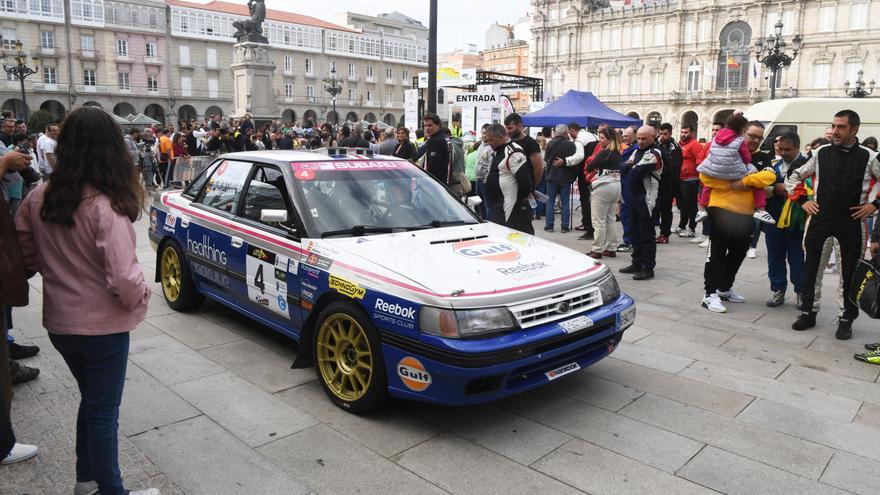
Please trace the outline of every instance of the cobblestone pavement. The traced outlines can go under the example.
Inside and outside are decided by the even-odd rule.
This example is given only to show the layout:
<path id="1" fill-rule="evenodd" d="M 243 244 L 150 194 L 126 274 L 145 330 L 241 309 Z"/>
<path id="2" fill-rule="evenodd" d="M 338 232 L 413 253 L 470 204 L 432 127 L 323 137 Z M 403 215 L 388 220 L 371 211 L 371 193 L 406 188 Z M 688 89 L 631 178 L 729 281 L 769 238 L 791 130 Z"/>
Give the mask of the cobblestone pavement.
<path id="1" fill-rule="evenodd" d="M 856 321 L 851 342 L 836 341 L 833 336 L 834 312 L 827 302 L 817 329 L 799 333 L 788 330 L 797 313 L 791 302 L 774 310 L 763 305 L 769 295 L 763 239 L 757 260 L 746 260 L 735 287 L 748 298 L 722 316 L 700 309 L 704 251 L 676 237 L 659 249 L 657 279 L 640 283 L 620 276 L 622 288 L 638 300 L 638 319 L 611 358 L 542 389 L 483 407 L 453 409 L 398 401 L 379 414 L 361 418 L 338 410 L 325 399 L 312 370 L 289 370 L 296 351 L 292 342 L 212 302 L 189 314 L 174 313 L 165 305 L 156 284 L 147 320 L 134 332 L 121 421 L 120 451 L 126 481 L 131 488 L 158 486 L 164 494 L 425 493 L 569 494 L 810 493 L 875 493 L 880 481 L 880 391 L 876 383 L 880 367 L 858 363 L 851 358 L 864 342 L 880 340 L 880 325 L 863 317 Z M 20 440 L 40 445 L 39 457 L 29 462 L 0 469 L 0 494 L 61 494 L 72 493 L 74 420 L 78 397 L 72 378 L 40 326 L 40 280 L 35 280 L 31 307 L 15 310 L 16 338 L 41 345 L 42 353 L 28 363 L 43 370 L 38 380 L 16 388 L 13 416 Z M 149 280 L 154 276 L 155 257 L 146 240 L 146 222 L 138 224 L 139 254 Z M 546 236 L 583 252 L 590 246 L 571 233 Z M 614 270 L 628 263 L 628 255 L 606 261 Z M 826 279 L 825 294 L 833 294 L 836 275 Z"/>

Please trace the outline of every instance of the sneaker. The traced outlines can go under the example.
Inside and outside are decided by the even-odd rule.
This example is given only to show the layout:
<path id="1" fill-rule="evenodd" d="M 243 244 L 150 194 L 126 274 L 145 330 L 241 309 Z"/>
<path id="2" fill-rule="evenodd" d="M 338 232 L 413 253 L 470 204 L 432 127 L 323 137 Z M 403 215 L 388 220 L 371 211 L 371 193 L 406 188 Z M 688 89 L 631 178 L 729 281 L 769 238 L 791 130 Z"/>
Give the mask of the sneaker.
<path id="1" fill-rule="evenodd" d="M 695 244 L 699 244 L 708 241 L 707 237 L 702 234 L 690 240 L 689 242 Z"/>
<path id="2" fill-rule="evenodd" d="M 36 456 L 38 450 L 37 446 L 18 443 L 15 443 L 11 451 L 0 463 L 0 465 L 8 465 L 27 460 Z"/>
<path id="3" fill-rule="evenodd" d="M 155 488 L 147 488 L 149 489 L 141 490 L 129 491 L 129 495 L 161 495 L 159 490 Z"/>
<path id="4" fill-rule="evenodd" d="M 544 230 L 546 232 L 554 232 L 554 227 L 545 227 Z"/>
<path id="5" fill-rule="evenodd" d="M 756 250 L 755 248 L 749 248 L 749 249 L 747 253 L 747 257 L 750 259 L 754 259 L 757 257 Z"/>
<path id="6" fill-rule="evenodd" d="M 877 343 L 873 343 L 865 344 L 864 346 L 866 350 L 871 351 L 876 351 L 880 350 L 880 342 L 875 342 Z"/>
<path id="7" fill-rule="evenodd" d="M 20 344 L 14 342 L 9 345 L 9 358 L 15 360 L 26 359 L 34 356 L 38 354 L 41 349 L 37 346 L 20 345 Z"/>
<path id="8" fill-rule="evenodd" d="M 649 269 L 643 269 L 633 276 L 633 280 L 639 281 L 653 279 L 654 277 L 654 271 Z"/>
<path id="9" fill-rule="evenodd" d="M 659 244 L 668 244 L 669 242 L 669 240 L 667 236 L 661 235 L 656 238 L 656 243 Z"/>
<path id="10" fill-rule="evenodd" d="M 859 354 L 854 354 L 854 359 L 871 364 L 876 364 L 880 365 L 880 350 L 876 350 L 865 353 Z"/>
<path id="11" fill-rule="evenodd" d="M 35 379 L 40 373 L 39 369 L 22 365 L 15 361 L 10 361 L 10 365 L 11 381 L 13 385 L 27 382 Z"/>
<path id="12" fill-rule="evenodd" d="M 835 336 L 838 340 L 849 340 L 852 336 L 852 321 L 840 318 L 838 321 L 838 327 L 836 331 Z"/>
<path id="13" fill-rule="evenodd" d="M 707 239 L 699 244 L 698 247 L 701 248 L 705 249 L 709 247 L 710 243 L 711 242 Z"/>
<path id="14" fill-rule="evenodd" d="M 732 289 L 726 291 L 716 291 L 720 299 L 724 301 L 735 303 L 744 303 L 746 299 L 742 295 L 736 292 Z"/>
<path id="15" fill-rule="evenodd" d="M 75 485 L 74 491 L 74 495 L 94 495 L 99 492 L 99 488 L 96 481 L 81 482 L 77 481 Z"/>
<path id="16" fill-rule="evenodd" d="M 702 299 L 701 306 L 713 312 L 720 313 L 726 313 L 727 309 L 722 303 L 717 293 L 706 296 Z"/>
<path id="17" fill-rule="evenodd" d="M 679 237 L 686 238 L 691 238 L 695 237 L 695 233 L 693 230 L 687 229 L 685 231 L 681 232 L 678 233 Z"/>
<path id="18" fill-rule="evenodd" d="M 561 230 L 560 232 L 564 234 L 570 232 L 570 229 L 566 228 L 561 228 Z"/>
<path id="19" fill-rule="evenodd" d="M 696 223 L 700 223 L 704 221 L 708 216 L 708 215 L 707 211 L 703 210 L 699 210 L 697 214 L 696 213 L 695 221 Z"/>
<path id="20" fill-rule="evenodd" d="M 594 239 L 594 235 L 593 232 L 587 232 L 578 237 L 579 240 L 592 240 Z"/>
<path id="21" fill-rule="evenodd" d="M 778 290 L 780 291 L 774 291 L 774 292 L 770 299 L 766 302 L 766 306 L 771 307 L 776 307 L 780 306 L 784 303 L 785 299 L 785 291 Z"/>
<path id="22" fill-rule="evenodd" d="M 688 229 L 685 227 L 677 227 L 674 232 L 676 234 L 680 234 Z"/>
<path id="23" fill-rule="evenodd" d="M 763 210 L 758 210 L 753 214 L 753 218 L 761 222 L 766 223 L 771 225 L 775 225 L 776 221 L 770 214 Z"/>
<path id="24" fill-rule="evenodd" d="M 638 273 L 642 271 L 641 267 L 639 267 L 633 264 L 629 265 L 629 266 L 619 269 L 620 274 L 621 273 L 628 274 L 634 274 Z"/>
<path id="25" fill-rule="evenodd" d="M 617 247 L 617 252 L 620 252 L 627 253 L 632 251 L 632 246 L 628 244 L 622 244 Z"/>
<path id="26" fill-rule="evenodd" d="M 798 331 L 802 331 L 816 326 L 816 312 L 810 312 L 808 313 L 801 313 L 795 323 L 792 324 L 792 329 Z"/>

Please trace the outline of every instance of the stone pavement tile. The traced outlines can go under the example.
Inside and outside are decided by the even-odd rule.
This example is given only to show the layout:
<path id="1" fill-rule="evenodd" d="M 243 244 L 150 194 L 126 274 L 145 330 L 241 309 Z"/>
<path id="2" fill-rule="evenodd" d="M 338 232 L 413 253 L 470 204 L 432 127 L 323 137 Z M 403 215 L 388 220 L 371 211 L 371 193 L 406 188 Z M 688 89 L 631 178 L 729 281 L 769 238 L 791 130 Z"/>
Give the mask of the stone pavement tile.
<path id="1" fill-rule="evenodd" d="M 285 402 L 237 376 L 228 372 L 190 381 L 174 386 L 173 390 L 214 421 L 251 447 L 256 447 L 287 436 L 309 427 L 317 423 L 316 419 L 295 409 Z"/>
<path id="2" fill-rule="evenodd" d="M 875 429 L 880 430 L 880 406 L 869 403 L 863 403 L 862 406 L 854 420 L 855 423 L 867 426 Z"/>
<path id="3" fill-rule="evenodd" d="M 844 452 L 836 452 L 820 480 L 825 483 L 860 495 L 876 495 L 880 486 L 880 462 Z"/>
<path id="4" fill-rule="evenodd" d="M 166 315 L 158 316 L 145 320 L 163 332 L 191 348 L 198 350 L 214 346 L 243 340 L 242 336 L 196 314 L 174 313 Z"/>
<path id="5" fill-rule="evenodd" d="M 574 494 L 578 491 L 552 478 L 451 434 L 443 434 L 401 454 L 397 462 L 400 465 L 446 490 L 455 494 L 531 495 L 539 493 Z"/>
<path id="6" fill-rule="evenodd" d="M 740 321 L 733 319 L 728 319 L 721 315 L 703 310 L 702 312 L 696 312 L 687 317 L 685 321 L 690 324 L 724 331 L 742 336 L 752 336 L 758 339 L 771 338 L 804 349 L 817 337 L 809 332 L 797 332 L 792 330 L 787 326 L 783 328 L 767 326 L 756 323 Z"/>
<path id="7" fill-rule="evenodd" d="M 568 376 L 563 380 L 556 381 L 557 385 L 565 390 L 566 394 L 573 398 L 583 401 L 610 411 L 618 411 L 637 398 L 643 395 L 644 391 L 635 388 L 620 384 L 592 375 L 584 373 L 576 373 Z"/>
<path id="8" fill-rule="evenodd" d="M 640 366 L 611 358 L 603 360 L 587 369 L 588 374 L 643 391 L 698 407 L 730 417 L 735 416 L 753 400 L 751 396 L 680 376 L 662 373 Z"/>
<path id="9" fill-rule="evenodd" d="M 702 448 L 703 444 L 672 432 L 623 416 L 600 409 L 576 400 L 563 398 L 553 401 L 532 400 L 528 397 L 515 398 L 505 403 L 505 407 L 516 413 L 596 445 L 673 474 Z"/>
<path id="10" fill-rule="evenodd" d="M 578 439 L 574 439 L 531 466 L 535 469 L 586 492 L 595 495 L 625 495 L 670 494 L 682 495 L 715 493 L 710 490 L 666 472 L 632 460 L 610 451 Z"/>
<path id="11" fill-rule="evenodd" d="M 710 329 L 703 326 L 691 324 L 687 318 L 681 320 L 675 321 L 656 316 L 652 316 L 643 319 L 641 311 L 637 314 L 636 325 L 640 324 L 655 333 L 660 333 L 708 345 L 719 346 L 731 339 L 735 333 L 716 329 Z M 642 303 L 638 302 L 638 307 L 640 311 Z"/>
<path id="12" fill-rule="evenodd" d="M 675 374 L 687 368 L 695 360 L 656 350 L 650 347 L 636 344 L 621 343 L 614 352 L 613 356 L 617 359 L 625 361 L 672 374 Z"/>
<path id="13" fill-rule="evenodd" d="M 654 305 L 667 306 L 680 310 L 696 312 L 707 311 L 700 306 L 703 295 L 702 290 L 691 295 L 682 295 L 680 290 L 670 290 L 669 292 L 660 294 L 647 300 Z M 719 315 L 712 313 L 716 318 L 716 326 L 713 328 L 725 329 L 725 326 L 720 322 L 731 319 L 742 322 L 752 323 L 767 312 L 762 308 L 753 304 L 727 304 L 728 312 L 723 315 Z"/>
<path id="14" fill-rule="evenodd" d="M 844 421 L 851 421 L 861 405 L 860 401 L 853 400 L 823 392 L 750 374 L 724 368 L 708 363 L 698 362 L 680 374 L 682 376 L 739 392 L 805 409 Z"/>
<path id="15" fill-rule="evenodd" d="M 797 365 L 791 365 L 778 379 L 783 382 L 798 385 L 816 390 L 821 390 L 839 396 L 872 403 L 880 406 L 880 388 L 876 383 L 848 377 Z M 873 365 L 860 363 L 864 366 L 868 367 Z"/>
<path id="16" fill-rule="evenodd" d="M 132 437 L 134 444 L 151 459 L 188 495 L 237 495 L 241 494 L 282 495 L 309 494 L 310 490 L 299 481 L 284 472 L 205 416 L 200 416 Z"/>
<path id="17" fill-rule="evenodd" d="M 296 434 L 256 449 L 263 456 L 269 459 L 295 479 L 301 480 L 320 494 L 335 494 L 350 493 L 383 495 L 394 493 L 423 494 L 434 494 L 447 493 L 436 486 L 375 453 L 325 425 L 317 425 Z"/>
<path id="18" fill-rule="evenodd" d="M 225 371 L 222 367 L 181 343 L 166 335 L 160 335 L 132 341 L 130 347 L 130 359 L 163 384 L 172 385 Z"/>
<path id="19" fill-rule="evenodd" d="M 801 365 L 822 371 L 829 371 L 836 374 L 872 382 L 876 381 L 880 372 L 880 366 L 870 365 L 853 359 L 853 354 L 866 352 L 863 345 L 867 340 L 854 338 L 848 341 L 840 341 L 831 336 L 819 336 L 803 353 L 798 361 Z M 874 338 L 872 342 L 878 340 Z"/>
<path id="20" fill-rule="evenodd" d="M 880 431 L 862 424 L 836 421 L 804 410 L 766 400 L 757 399 L 739 415 L 737 419 L 815 443 L 875 460 L 880 462 L 880 450 L 876 448 L 880 443 Z"/>
<path id="21" fill-rule="evenodd" d="M 237 312 L 211 299 L 207 299 L 200 309 L 198 315 L 216 323 L 247 339 L 255 342 L 284 356 L 297 350 L 297 345 L 296 341 Z"/>
<path id="22" fill-rule="evenodd" d="M 201 413 L 167 387 L 159 382 L 136 365 L 130 363 L 127 370 L 119 422 L 120 431 L 129 436 L 135 435 L 154 428 L 163 426 L 200 415 Z"/>
<path id="23" fill-rule="evenodd" d="M 647 394 L 622 410 L 620 414 L 675 432 L 699 442 L 705 443 L 811 479 L 818 479 L 833 453 L 832 449 L 779 433 L 771 429 L 756 426 L 752 423 L 726 417 L 659 397 Z"/>
<path id="24" fill-rule="evenodd" d="M 572 438 L 566 434 L 516 414 L 505 411 L 494 406 L 482 406 L 462 408 L 446 408 L 435 406 L 425 407 L 424 415 L 426 419 L 459 436 L 513 460 L 525 465 L 531 464 L 568 441 Z"/>
<path id="25" fill-rule="evenodd" d="M 239 341 L 204 349 L 200 353 L 217 363 L 270 393 L 274 393 L 304 384 L 317 379 L 313 368 L 301 369 L 290 369 L 296 355 L 291 353 L 284 356 L 255 342 L 248 340 Z"/>
<path id="26" fill-rule="evenodd" d="M 643 340 L 639 344 L 662 351 L 696 360 L 710 362 L 728 368 L 746 372 L 769 378 L 776 378 L 788 367 L 788 363 L 780 362 L 765 357 L 753 357 L 741 352 L 715 346 L 703 344 L 665 334 L 657 333 Z"/>
<path id="27" fill-rule="evenodd" d="M 156 336 L 163 333 L 157 328 L 149 323 L 144 321 L 135 328 L 130 334 L 130 340 L 133 341 L 138 339 Z"/>
<path id="28" fill-rule="evenodd" d="M 150 298 L 146 315 L 147 319 L 157 316 L 166 315 L 175 313 L 175 310 L 169 307 L 164 298 L 154 296 Z"/>
<path id="29" fill-rule="evenodd" d="M 670 321 L 675 321 L 680 320 L 689 315 L 693 311 L 688 311 L 666 306 L 659 305 L 646 301 L 638 301 L 637 317 L 637 321 L 642 317 L 652 321 L 655 318 L 661 318 Z"/>
<path id="30" fill-rule="evenodd" d="M 750 459 L 708 446 L 677 473 L 682 477 L 729 495 L 789 495 L 794 494 L 803 495 L 820 494 L 824 495 L 835 494 L 844 495 L 844 492 L 822 483 L 804 478 Z"/>
<path id="31" fill-rule="evenodd" d="M 626 343 L 634 343 L 654 333 L 653 331 L 643 326 L 637 322 L 625 331 L 622 337 L 622 341 Z"/>
<path id="32" fill-rule="evenodd" d="M 436 427 L 418 418 L 412 403 L 404 402 L 389 404 L 389 407 L 366 416 L 359 416 L 342 410 L 331 402 L 317 381 L 311 382 L 274 395 L 294 409 L 306 413 L 358 443 L 386 457 L 390 457 L 414 446 L 440 433 Z"/>

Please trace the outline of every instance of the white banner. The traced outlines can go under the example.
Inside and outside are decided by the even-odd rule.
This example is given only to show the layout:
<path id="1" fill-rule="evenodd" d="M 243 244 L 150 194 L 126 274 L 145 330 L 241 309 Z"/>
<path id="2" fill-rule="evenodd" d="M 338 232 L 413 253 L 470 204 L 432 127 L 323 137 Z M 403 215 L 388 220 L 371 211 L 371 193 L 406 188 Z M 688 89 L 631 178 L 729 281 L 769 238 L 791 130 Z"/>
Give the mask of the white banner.
<path id="1" fill-rule="evenodd" d="M 472 85 L 476 83 L 476 68 L 458 70 L 451 67 L 440 67 L 437 71 L 437 87 L 461 86 Z M 419 88 L 428 88 L 428 72 L 423 72 L 418 74 L 419 80 Z"/>
<path id="2" fill-rule="evenodd" d="M 404 91 L 405 121 L 406 126 L 414 136 L 415 130 L 419 128 L 418 110 L 419 90 L 415 89 L 408 89 Z"/>

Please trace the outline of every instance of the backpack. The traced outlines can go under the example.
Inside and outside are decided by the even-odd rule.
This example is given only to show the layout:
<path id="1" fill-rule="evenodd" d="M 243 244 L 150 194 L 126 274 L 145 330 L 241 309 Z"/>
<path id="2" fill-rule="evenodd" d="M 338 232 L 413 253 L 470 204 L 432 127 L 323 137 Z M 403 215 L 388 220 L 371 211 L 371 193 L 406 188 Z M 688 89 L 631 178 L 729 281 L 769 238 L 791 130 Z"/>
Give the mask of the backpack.
<path id="1" fill-rule="evenodd" d="M 449 140 L 450 153 L 449 154 L 450 166 L 452 180 L 450 186 L 454 193 L 459 197 L 463 197 L 469 194 L 471 190 L 471 183 L 466 174 L 465 169 L 465 155 L 463 142 L 460 138 L 454 137 Z"/>

